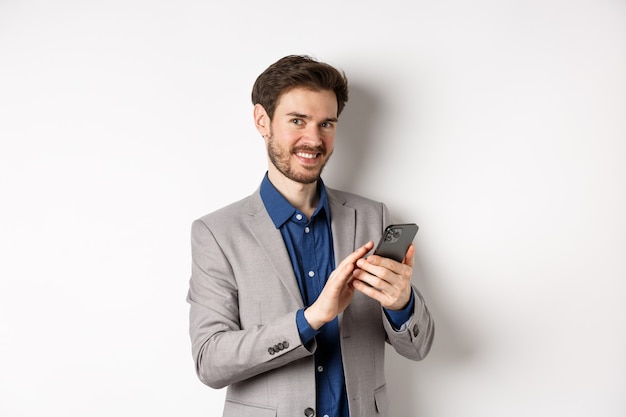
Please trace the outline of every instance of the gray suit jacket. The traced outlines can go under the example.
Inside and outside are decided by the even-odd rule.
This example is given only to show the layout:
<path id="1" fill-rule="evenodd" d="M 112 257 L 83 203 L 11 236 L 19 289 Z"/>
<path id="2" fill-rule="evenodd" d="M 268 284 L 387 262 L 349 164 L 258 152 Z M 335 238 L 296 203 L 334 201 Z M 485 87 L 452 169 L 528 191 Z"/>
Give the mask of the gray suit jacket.
<path id="1" fill-rule="evenodd" d="M 223 417 L 291 417 L 313 415 L 316 403 L 314 357 L 316 342 L 304 346 L 301 342 L 296 324 L 296 311 L 304 306 L 290 259 L 279 230 L 273 224 L 257 191 L 250 196 L 194 221 L 192 227 L 192 272 L 187 300 L 190 305 L 190 332 L 193 354 L 199 379 L 210 387 L 217 388 L 228 386 Z M 384 369 L 385 342 L 390 343 L 398 353 L 413 360 L 420 360 L 429 352 L 434 333 L 434 323 L 419 292 L 414 287 L 415 309 L 405 330 L 394 331 L 379 303 L 357 292 L 351 304 L 339 317 L 342 354 L 350 412 L 353 417 L 386 416 L 388 407 Z M 339 262 L 361 245 L 370 240 L 377 241 L 390 221 L 386 205 L 352 194 L 328 189 L 335 259 Z"/>

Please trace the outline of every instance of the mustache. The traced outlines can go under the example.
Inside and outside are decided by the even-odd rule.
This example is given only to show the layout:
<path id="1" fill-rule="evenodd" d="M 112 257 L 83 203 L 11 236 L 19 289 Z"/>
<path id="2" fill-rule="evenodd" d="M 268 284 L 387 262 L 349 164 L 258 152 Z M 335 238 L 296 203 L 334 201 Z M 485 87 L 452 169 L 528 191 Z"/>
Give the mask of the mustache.
<path id="1" fill-rule="evenodd" d="M 326 150 L 325 146 L 321 145 L 319 146 L 314 147 L 306 146 L 302 146 L 293 148 L 292 151 L 294 153 L 298 152 L 313 153 L 320 153 L 324 155 L 326 154 Z"/>

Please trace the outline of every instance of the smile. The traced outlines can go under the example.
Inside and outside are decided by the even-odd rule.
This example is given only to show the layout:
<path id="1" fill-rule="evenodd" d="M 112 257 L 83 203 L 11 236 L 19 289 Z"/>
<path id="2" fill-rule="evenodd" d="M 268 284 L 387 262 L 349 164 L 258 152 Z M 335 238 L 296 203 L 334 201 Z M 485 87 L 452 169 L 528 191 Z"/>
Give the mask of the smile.
<path id="1" fill-rule="evenodd" d="M 314 153 L 298 152 L 295 154 L 299 157 L 309 159 L 314 159 L 316 158 L 318 154 Z"/>

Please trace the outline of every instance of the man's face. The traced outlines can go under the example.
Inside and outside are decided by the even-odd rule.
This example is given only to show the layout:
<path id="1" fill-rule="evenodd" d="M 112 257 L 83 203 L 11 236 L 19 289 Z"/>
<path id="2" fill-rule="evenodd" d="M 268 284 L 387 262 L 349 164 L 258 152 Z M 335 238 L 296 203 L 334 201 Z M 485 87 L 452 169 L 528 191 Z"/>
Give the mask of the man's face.
<path id="1" fill-rule="evenodd" d="M 265 137 L 268 154 L 271 164 L 270 169 L 274 168 L 285 177 L 293 181 L 306 184 L 313 183 L 318 180 L 334 148 L 334 143 L 337 121 L 337 101 L 334 92 L 329 90 L 317 91 L 301 88 L 296 88 L 281 95 L 275 110 L 274 117 L 261 133 Z"/>

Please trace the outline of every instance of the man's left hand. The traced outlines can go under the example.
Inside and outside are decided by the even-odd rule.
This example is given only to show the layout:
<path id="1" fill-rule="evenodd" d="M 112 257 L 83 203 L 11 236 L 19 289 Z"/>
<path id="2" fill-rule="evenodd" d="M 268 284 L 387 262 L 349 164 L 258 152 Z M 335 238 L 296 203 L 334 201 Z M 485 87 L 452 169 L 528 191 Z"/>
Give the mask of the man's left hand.
<path id="1" fill-rule="evenodd" d="M 411 297 L 411 280 L 414 263 L 414 256 L 415 250 L 413 245 L 411 244 L 402 263 L 376 255 L 371 255 L 366 258 L 359 259 L 356 264 L 358 268 L 353 271 L 353 275 L 355 279 L 352 283 L 353 287 L 364 294 L 380 302 L 383 307 L 392 310 L 400 310 L 407 306 Z"/>

